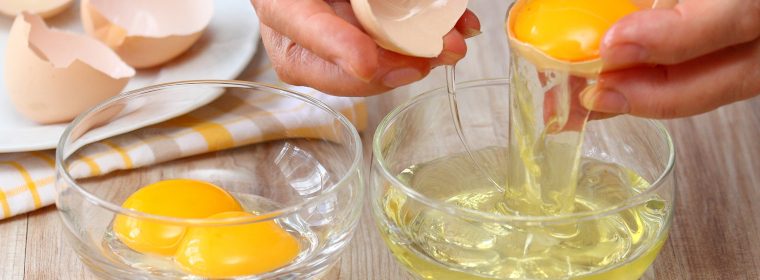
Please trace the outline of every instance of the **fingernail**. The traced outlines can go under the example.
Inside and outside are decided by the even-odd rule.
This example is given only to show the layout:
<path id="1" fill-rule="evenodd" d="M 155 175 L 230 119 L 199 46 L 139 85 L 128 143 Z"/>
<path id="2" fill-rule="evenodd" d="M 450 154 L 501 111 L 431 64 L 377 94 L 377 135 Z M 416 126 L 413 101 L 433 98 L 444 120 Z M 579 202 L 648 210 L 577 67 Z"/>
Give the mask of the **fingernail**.
<path id="1" fill-rule="evenodd" d="M 408 84 L 416 81 L 422 78 L 422 73 L 418 70 L 414 68 L 404 68 L 400 69 L 394 70 L 388 73 L 383 77 L 382 81 L 385 86 L 390 88 L 394 88 Z"/>
<path id="2" fill-rule="evenodd" d="M 630 66 L 642 63 L 644 63 L 648 55 L 647 49 L 639 45 L 631 43 L 627 43 L 607 48 L 601 55 L 604 61 L 604 68 L 608 70 L 616 69 Z"/>
<path id="3" fill-rule="evenodd" d="M 466 28 L 463 32 L 462 36 L 463 35 L 465 39 L 471 38 L 481 34 L 483 33 L 480 30 L 472 28 Z"/>
<path id="4" fill-rule="evenodd" d="M 630 110 L 628 102 L 624 95 L 617 91 L 612 89 L 603 89 L 599 90 L 594 90 L 586 92 L 581 96 L 581 102 L 584 107 L 590 110 L 599 112 L 617 114 L 621 114 L 628 113 Z"/>
<path id="5" fill-rule="evenodd" d="M 372 78 L 373 77 L 366 77 L 362 75 L 355 70 L 352 65 L 344 60 L 338 58 L 335 62 L 343 71 L 351 75 L 364 82 L 370 82 Z"/>

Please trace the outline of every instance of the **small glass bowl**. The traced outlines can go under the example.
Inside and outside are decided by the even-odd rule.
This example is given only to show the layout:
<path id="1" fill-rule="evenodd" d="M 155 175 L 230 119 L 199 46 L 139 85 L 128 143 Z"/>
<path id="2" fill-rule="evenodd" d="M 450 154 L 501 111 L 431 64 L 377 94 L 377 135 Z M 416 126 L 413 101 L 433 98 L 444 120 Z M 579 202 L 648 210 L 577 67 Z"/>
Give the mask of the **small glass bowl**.
<path id="1" fill-rule="evenodd" d="M 58 197 L 56 202 L 69 244 L 96 275 L 108 279 L 201 279 L 179 268 L 170 257 L 156 257 L 129 249 L 113 234 L 112 223 L 118 215 L 136 220 L 186 227 L 225 227 L 274 222 L 299 240 L 300 253 L 292 262 L 262 274 L 230 277 L 236 279 L 312 279 L 326 273 L 339 258 L 351 238 L 360 216 L 363 196 L 362 165 L 362 146 L 356 129 L 347 118 L 316 99 L 300 93 L 257 83 L 234 81 L 189 81 L 157 85 L 124 93 L 101 104 L 82 114 L 69 125 L 59 143 L 56 156 Z M 81 162 L 103 163 L 109 159 L 98 158 L 83 159 L 82 151 L 89 149 L 119 149 L 126 153 L 140 153 L 115 144 L 136 132 L 126 131 L 137 123 L 160 123 L 142 129 L 142 135 L 177 138 L 177 127 L 161 125 L 163 112 L 196 105 L 198 100 L 215 100 L 209 105 L 221 112 L 234 110 L 240 115 L 255 120 L 255 128 L 241 128 L 244 133 L 257 128 L 267 132 L 265 138 L 253 140 L 248 144 L 172 159 L 161 154 L 193 153 L 192 142 L 164 146 L 145 143 L 141 147 L 152 151 L 153 157 L 164 161 L 98 175 L 83 175 Z M 120 207 L 127 197 L 142 187 L 161 180 L 176 178 L 195 179 L 215 184 L 235 196 L 247 211 L 257 212 L 255 216 L 220 219 L 184 219 L 150 214 Z M 284 114 L 275 106 L 242 104 L 234 101 L 249 97 L 265 103 L 274 101 L 301 109 L 300 113 Z M 207 141 L 215 142 L 213 133 L 206 132 Z M 316 125 L 319 129 L 303 130 L 304 125 Z M 187 119 L 174 119 L 173 123 L 182 125 Z M 120 132 L 118 136 L 105 138 L 115 132 Z"/>
<path id="2" fill-rule="evenodd" d="M 449 109 L 449 97 L 445 89 L 437 89 L 422 94 L 398 107 L 382 120 L 374 136 L 370 198 L 373 215 L 383 238 L 398 261 L 417 279 L 455 280 L 464 279 L 601 279 L 632 280 L 639 279 L 652 263 L 667 239 L 673 216 L 676 183 L 673 173 L 675 154 L 672 142 L 665 128 L 655 121 L 626 116 L 588 123 L 581 154 L 585 159 L 618 165 L 638 175 L 647 182 L 639 190 L 591 188 L 575 190 L 581 199 L 598 196 L 606 201 L 591 208 L 554 216 L 510 215 L 498 209 L 501 196 L 490 195 L 496 191 L 483 174 L 506 183 L 509 106 L 509 85 L 506 79 L 494 79 L 458 83 L 456 92 L 464 136 L 474 154 L 472 159 L 464 155 L 465 150 L 456 133 Z M 600 173 L 621 171 L 601 164 Z M 599 180 L 606 177 L 583 176 L 578 180 Z M 474 205 L 488 205 L 488 212 Z M 619 251 L 605 245 L 627 248 Z"/>

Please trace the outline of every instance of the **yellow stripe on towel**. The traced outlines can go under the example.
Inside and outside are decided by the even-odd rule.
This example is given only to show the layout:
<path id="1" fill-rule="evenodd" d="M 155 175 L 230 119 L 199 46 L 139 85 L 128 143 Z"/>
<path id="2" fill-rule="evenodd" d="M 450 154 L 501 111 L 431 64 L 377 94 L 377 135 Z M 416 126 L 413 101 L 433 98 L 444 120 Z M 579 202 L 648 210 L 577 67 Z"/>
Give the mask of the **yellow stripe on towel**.
<path id="1" fill-rule="evenodd" d="M 80 160 L 86 164 L 90 169 L 90 175 L 92 176 L 96 176 L 101 174 L 100 166 L 96 163 L 94 159 L 88 156 L 80 156 L 78 160 Z"/>
<path id="2" fill-rule="evenodd" d="M 120 155 L 124 163 L 124 167 L 130 170 L 133 166 L 133 164 L 131 159 L 127 153 L 126 150 L 115 144 L 114 143 L 107 140 L 103 140 L 102 143 L 108 146 L 115 151 Z"/>
<path id="3" fill-rule="evenodd" d="M 29 172 L 27 171 L 25 167 L 20 164 L 16 162 L 6 162 L 4 163 L 13 167 L 18 170 L 22 177 L 25 182 L 26 187 L 30 192 L 33 199 L 35 209 L 41 207 L 41 203 L 39 195 L 37 191 L 37 187 Z"/>
<path id="4" fill-rule="evenodd" d="M 1 187 L 0 190 L 0 206 L 2 206 L 3 212 L 2 218 L 6 218 L 10 216 L 11 216 L 10 209 L 7 198 Z"/>
<path id="5" fill-rule="evenodd" d="M 197 132 L 205 139 L 208 146 L 208 150 L 215 151 L 229 148 L 234 146 L 234 140 L 231 134 L 224 126 L 217 123 L 204 120 L 188 114 L 168 121 L 168 123 L 173 125 L 190 128 Z"/>
<path id="6" fill-rule="evenodd" d="M 54 158 L 50 155 L 42 152 L 36 151 L 35 151 L 30 154 L 44 161 L 51 167 L 55 167 L 55 162 Z"/>

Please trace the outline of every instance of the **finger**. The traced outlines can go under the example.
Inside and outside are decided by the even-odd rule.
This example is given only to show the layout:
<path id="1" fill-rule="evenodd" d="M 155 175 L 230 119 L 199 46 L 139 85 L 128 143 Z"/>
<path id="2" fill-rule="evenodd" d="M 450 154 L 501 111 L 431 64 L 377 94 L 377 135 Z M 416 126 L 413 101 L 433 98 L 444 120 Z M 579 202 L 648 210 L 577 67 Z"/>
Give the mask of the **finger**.
<path id="1" fill-rule="evenodd" d="M 480 22 L 478 18 L 471 10 L 467 9 L 457 22 L 454 28 L 462 34 L 464 38 L 470 38 L 481 34 L 481 26 Z"/>
<path id="2" fill-rule="evenodd" d="M 367 96 L 382 93 L 396 87 L 408 84 L 421 79 L 429 73 L 431 67 L 429 59 L 404 56 L 390 51 L 379 49 L 377 58 L 380 66 L 373 77 L 367 81 L 359 79 L 345 72 L 342 68 L 335 64 L 325 60 L 306 49 L 294 43 L 286 37 L 278 33 L 262 23 L 261 29 L 264 45 L 270 55 L 274 67 L 280 79 L 289 84 L 309 86 L 329 94 L 345 96 Z"/>
<path id="3" fill-rule="evenodd" d="M 468 9 L 460 18 L 453 29 L 443 37 L 444 46 L 440 55 L 432 60 L 432 66 L 435 67 L 442 65 L 453 65 L 464 57 L 467 52 L 467 46 L 465 40 L 466 39 L 480 34 L 480 22 L 476 15 Z"/>
<path id="4" fill-rule="evenodd" d="M 751 41 L 760 36 L 760 0 L 731 0 L 725 1 L 703 0 L 685 0 L 672 9 L 658 9 L 642 11 L 630 15 L 617 22 L 606 34 L 601 46 L 601 55 L 605 61 L 605 67 L 609 69 L 641 64 L 676 64 L 734 45 Z"/>
<path id="5" fill-rule="evenodd" d="M 358 27 L 338 16 L 330 5 L 322 0 L 251 0 L 262 23 L 276 30 L 289 38 L 299 45 L 310 50 L 316 55 L 325 60 L 340 66 L 345 72 L 350 73 L 360 79 L 369 80 L 374 76 L 378 66 L 376 43 Z M 334 4 L 341 1 L 332 1 Z"/>
<path id="6" fill-rule="evenodd" d="M 465 36 L 456 29 L 452 29 L 448 34 L 444 36 L 444 46 L 442 51 L 440 55 L 431 61 L 431 66 L 436 67 L 442 65 L 453 65 L 460 60 L 466 55 L 467 50 L 467 46 L 465 42 Z"/>
<path id="7" fill-rule="evenodd" d="M 728 48 L 685 63 L 669 66 L 641 67 L 601 74 L 597 89 L 582 97 L 583 105 L 595 111 L 610 113 L 628 113 L 639 116 L 654 118 L 670 118 L 687 116 L 706 112 L 726 104 L 748 98 L 760 93 L 760 67 L 756 66 L 760 58 L 760 40 Z"/>
<path id="8" fill-rule="evenodd" d="M 352 8 L 350 3 L 346 0 L 328 0 L 329 4 L 335 12 L 337 16 L 348 22 L 363 31 L 364 31 L 362 26 L 358 19 L 355 15 Z"/>

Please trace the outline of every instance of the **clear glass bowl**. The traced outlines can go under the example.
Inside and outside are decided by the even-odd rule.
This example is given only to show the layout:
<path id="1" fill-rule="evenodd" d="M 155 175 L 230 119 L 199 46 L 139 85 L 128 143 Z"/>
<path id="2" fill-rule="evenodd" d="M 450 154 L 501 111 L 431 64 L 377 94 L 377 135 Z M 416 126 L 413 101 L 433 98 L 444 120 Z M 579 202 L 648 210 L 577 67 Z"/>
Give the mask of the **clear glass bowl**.
<path id="1" fill-rule="evenodd" d="M 300 252 L 293 261 L 277 269 L 257 275 L 240 275 L 234 279 L 312 279 L 327 272 L 349 242 L 360 216 L 363 187 L 361 166 L 362 148 L 358 133 L 347 118 L 312 97 L 263 84 L 233 81 L 190 81 L 158 85 L 128 92 L 111 99 L 82 114 L 68 126 L 61 140 L 56 153 L 58 198 L 56 202 L 69 244 L 96 275 L 109 279 L 199 279 L 176 266 L 171 257 L 159 257 L 131 250 L 116 237 L 111 224 L 118 215 L 136 221 L 183 227 L 221 228 L 274 222 L 298 240 Z M 192 106 L 199 100 L 210 100 L 218 97 L 217 101 L 251 97 L 264 103 L 275 101 L 302 109 L 299 113 L 283 115 L 277 107 L 243 105 L 239 102 L 213 103 L 219 111 L 232 110 L 255 121 L 255 128 L 244 128 L 240 131 L 267 130 L 265 138 L 251 140 L 249 144 L 173 159 L 164 155 L 178 152 L 192 153 L 192 140 L 183 142 L 187 147 L 151 144 L 152 156 L 164 160 L 141 167 L 109 172 L 98 176 L 82 171 L 83 151 L 89 149 L 109 150 L 134 133 L 125 131 L 136 123 L 160 123 L 163 111 Z M 150 214 L 120 207 L 127 197 L 142 187 L 161 180 L 176 178 L 197 179 L 215 184 L 235 196 L 247 211 L 257 212 L 255 216 L 220 219 L 184 219 Z M 158 125 L 142 128 L 141 135 L 177 137 L 177 127 Z M 302 130 L 303 125 L 317 125 L 320 129 Z M 110 159 L 90 157 L 90 161 L 102 163 Z M 102 139 L 104 135 L 112 135 L 116 131 L 123 135 Z M 121 147 L 126 153 L 140 153 Z M 206 133 L 206 137 L 214 137 L 213 133 Z M 271 117 L 254 118 L 262 115 Z"/>
<path id="2" fill-rule="evenodd" d="M 457 85 L 457 96 L 463 130 L 475 158 L 486 171 L 482 171 L 467 157 L 453 126 L 445 88 L 424 93 L 400 106 L 383 119 L 376 131 L 373 146 L 374 159 L 371 180 L 371 207 L 382 236 L 397 259 L 417 279 L 639 279 L 653 261 L 667 238 L 673 215 L 676 182 L 673 173 L 675 155 L 671 140 L 665 128 L 655 121 L 625 116 L 588 123 L 582 148 L 583 162 L 595 163 L 584 167 L 594 166 L 598 176 L 583 176 L 578 180 L 591 180 L 583 184 L 592 186 L 576 189 L 575 212 L 553 216 L 510 215 L 499 211 L 501 197 L 489 192 L 480 192 L 482 186 L 492 186 L 485 178 L 484 172 L 506 183 L 509 106 L 509 86 L 505 79 L 465 82 Z M 630 180 L 640 177 L 638 189 L 599 187 L 611 171 Z M 611 162 L 628 169 L 607 168 Z"/>

